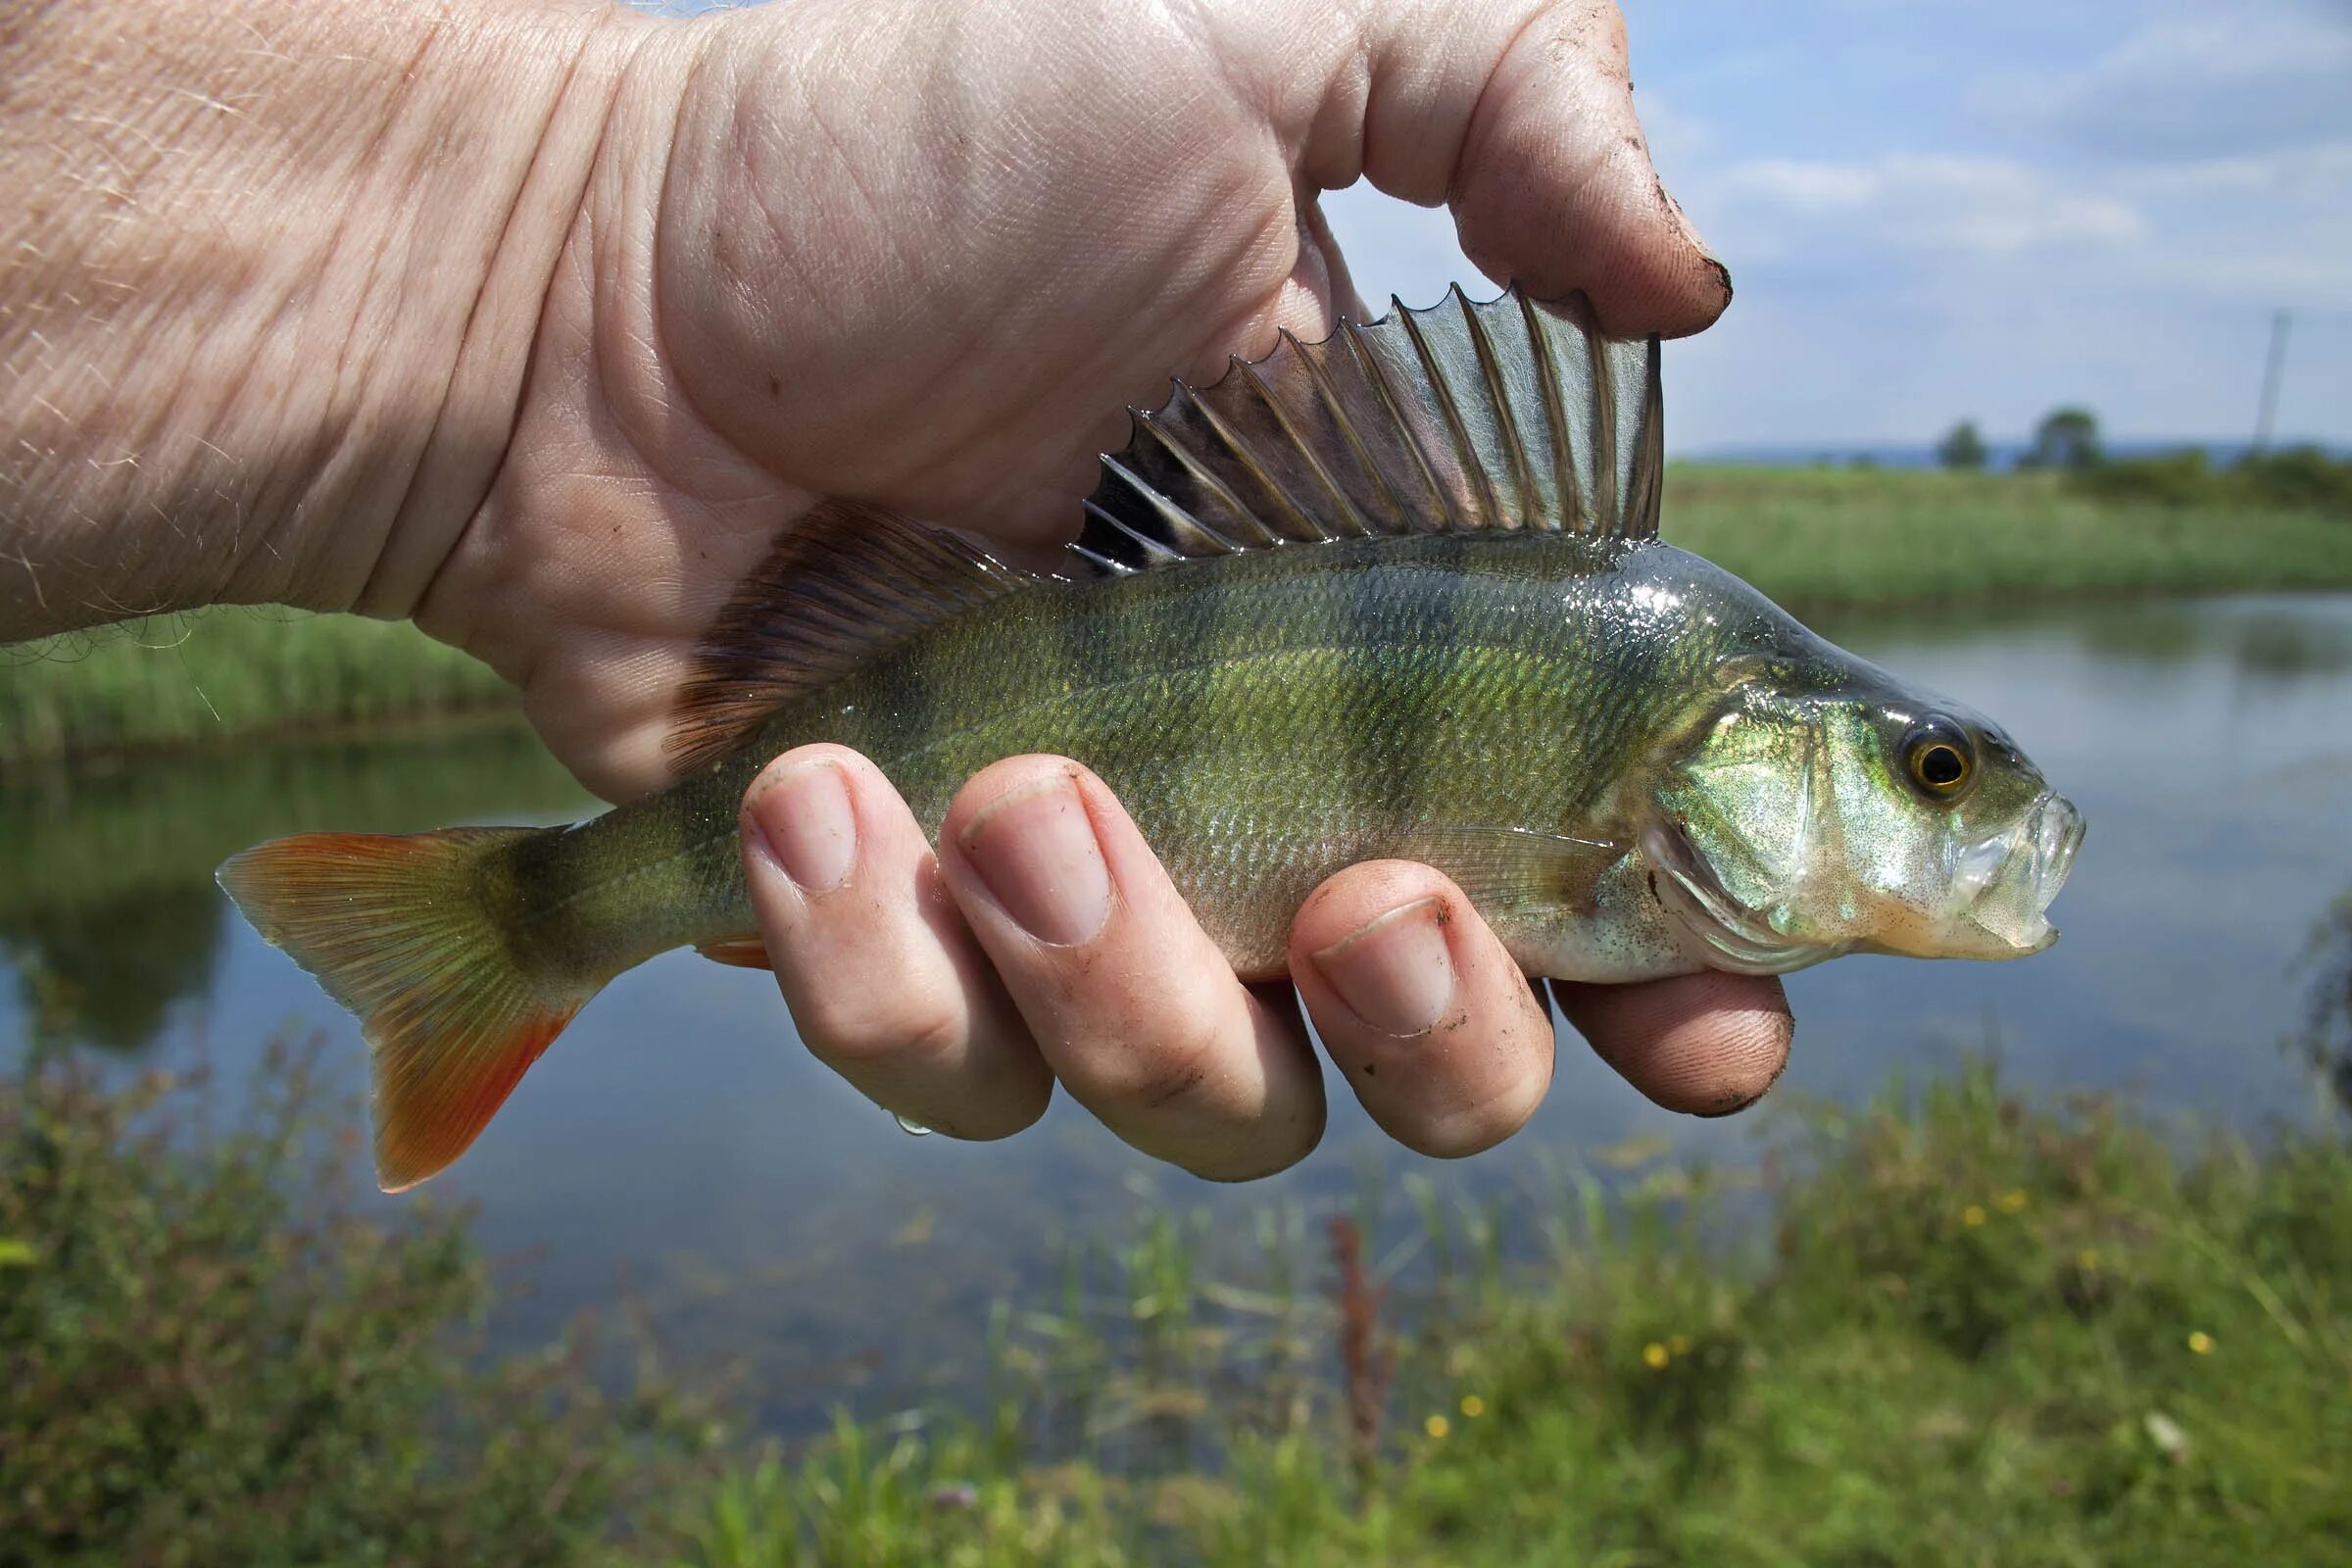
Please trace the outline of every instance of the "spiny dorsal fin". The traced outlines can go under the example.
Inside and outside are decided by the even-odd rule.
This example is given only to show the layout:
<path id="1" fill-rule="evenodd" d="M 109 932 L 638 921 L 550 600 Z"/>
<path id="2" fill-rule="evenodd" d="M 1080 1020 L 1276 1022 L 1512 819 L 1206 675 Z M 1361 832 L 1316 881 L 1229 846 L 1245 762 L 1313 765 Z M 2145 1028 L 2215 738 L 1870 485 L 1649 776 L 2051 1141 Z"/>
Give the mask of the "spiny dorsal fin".
<path id="1" fill-rule="evenodd" d="M 1549 529 L 1627 539 L 1655 537 L 1663 459 L 1657 342 L 1603 337 L 1584 297 L 1539 306 L 1516 289 L 1475 306 L 1458 289 L 1426 312 L 1401 308 L 1365 326 L 1343 320 L 1331 337 L 1310 346 L 1286 333 L 1266 360 L 1234 366 L 1213 387 L 1179 384 L 1158 413 L 1137 413 L 1130 445 L 1107 457 L 1070 558 L 1073 575 L 1129 573 L 1200 558 L 1300 543 L 1463 529 Z M 706 640 L 667 751 L 682 772 L 725 757 L 770 712 L 930 624 L 1041 579 L 1001 564 L 962 538 L 863 505 L 830 500 L 787 531 L 760 570 L 742 585 Z"/>
<path id="2" fill-rule="evenodd" d="M 1418 313 L 1401 307 L 1366 326 L 1343 320 L 1331 337 L 1310 346 L 1287 334 L 1264 361 L 1238 362 L 1217 384 L 1200 390 L 1180 383 L 1159 412 L 1135 415 L 1135 434 L 1124 452 L 1107 459 L 1074 553 L 1095 571 L 1127 573 L 1177 560 L 1297 542 L 1446 530 L 1544 528 L 1625 539 L 1655 537 L 1662 468 L 1662 416 L 1656 340 L 1607 339 L 1582 294 L 1558 305 L 1537 305 L 1515 287 L 1487 304 L 1472 304 L 1456 287 L 1443 303 Z"/>
<path id="3" fill-rule="evenodd" d="M 760 569 L 740 586 L 704 642 L 667 748 L 670 763 L 680 773 L 713 761 L 733 751 L 750 729 L 786 702 L 830 683 L 860 660 L 895 645 L 922 627 L 1039 580 L 987 555 L 960 536 L 908 521 L 884 510 L 828 500 L 786 531 Z"/>

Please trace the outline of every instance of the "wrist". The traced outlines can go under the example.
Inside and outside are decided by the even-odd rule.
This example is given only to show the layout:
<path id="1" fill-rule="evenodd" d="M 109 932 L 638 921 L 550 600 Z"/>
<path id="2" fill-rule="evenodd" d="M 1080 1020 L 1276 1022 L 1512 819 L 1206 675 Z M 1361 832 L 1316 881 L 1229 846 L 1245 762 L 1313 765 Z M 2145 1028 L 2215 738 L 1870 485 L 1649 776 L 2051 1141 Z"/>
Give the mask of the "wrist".
<path id="1" fill-rule="evenodd" d="M 615 8 L 560 1 L 459 7 L 425 1 L 297 7 L 260 0 L 199 5 L 98 0 L 48 11 L 0 38 L 0 139 L 14 145 L 0 186 L 0 346 L 12 374 L 0 386 L 0 422 L 19 440 L 0 473 L 0 637 L 211 602 L 268 602 L 402 613 L 429 572 L 435 528 L 454 534 L 495 469 L 544 294 L 634 40 L 657 24 Z"/>

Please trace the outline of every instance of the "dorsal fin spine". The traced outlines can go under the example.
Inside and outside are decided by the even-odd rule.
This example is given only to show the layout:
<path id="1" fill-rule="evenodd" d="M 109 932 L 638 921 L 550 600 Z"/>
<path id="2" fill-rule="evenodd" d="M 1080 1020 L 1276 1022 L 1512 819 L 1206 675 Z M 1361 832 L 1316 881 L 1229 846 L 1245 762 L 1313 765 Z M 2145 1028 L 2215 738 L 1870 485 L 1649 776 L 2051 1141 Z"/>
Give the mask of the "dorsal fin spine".
<path id="1" fill-rule="evenodd" d="M 1278 483 L 1275 487 L 1293 512 L 1302 533 L 1325 540 L 1369 532 L 1352 500 L 1328 470 L 1321 457 L 1303 436 L 1290 411 L 1253 367 L 1244 363 L 1239 367 L 1245 381 L 1300 457 L 1340 518 L 1348 526 L 1340 532 L 1317 520 L 1313 512 L 1298 505 Z"/>
<path id="2" fill-rule="evenodd" d="M 1274 526 L 1249 512 L 1269 545 L 1278 545 L 1294 539 L 1321 535 L 1305 510 L 1226 420 L 1209 398 L 1196 395 L 1192 402 L 1211 431 L 1247 472 L 1286 514 L 1297 532 Z M 1256 376 L 1245 363 L 1236 358 L 1231 361 L 1224 385 L 1231 385 L 1238 375 L 1247 385 L 1257 386 Z M 1278 421 L 1295 449 L 1304 450 L 1289 423 L 1275 411 Z"/>
<path id="3" fill-rule="evenodd" d="M 1166 561 L 1176 561 L 1184 559 L 1180 554 L 1157 540 L 1132 527 L 1106 509 L 1091 499 L 1084 503 L 1086 513 L 1134 542 L 1149 555 Z M 1130 478 L 1129 484 L 1141 493 L 1142 487 Z"/>
<path id="4" fill-rule="evenodd" d="M 1361 328 L 1350 322 L 1343 322 L 1346 340 L 1398 432 L 1423 483 L 1432 511 L 1432 519 L 1440 526 L 1458 525 L 1460 521 L 1435 471 L 1412 420 L 1404 416 L 1392 383 L 1376 353 L 1367 345 Z M 1414 520 L 1407 512 L 1407 531 L 1419 531 L 1425 525 Z"/>
<path id="5" fill-rule="evenodd" d="M 1514 528 L 1537 528 L 1550 525 L 1543 514 L 1543 495 L 1534 475 L 1508 389 L 1500 369 L 1497 353 L 1483 319 L 1456 284 L 1452 296 L 1464 318 L 1509 464 L 1518 501 L 1509 517 L 1496 519 Z"/>
<path id="6" fill-rule="evenodd" d="M 1587 333 L 1585 342 L 1592 388 L 1593 416 L 1592 422 L 1594 457 L 1596 523 L 1602 536 L 1619 537 L 1625 525 L 1617 481 L 1614 379 L 1606 345 L 1595 336 Z"/>
<path id="7" fill-rule="evenodd" d="M 1540 366 L 1539 379 L 1551 449 L 1558 526 L 1569 531 L 1581 531 L 1589 515 L 1584 490 L 1577 473 L 1568 409 L 1563 405 L 1556 351 L 1533 302 L 1522 293 L 1517 300 L 1532 351 Z"/>
<path id="8" fill-rule="evenodd" d="M 1178 440 L 1165 419 L 1147 414 L 1138 416 L 1137 425 L 1229 513 L 1247 520 L 1261 534 L 1258 543 L 1275 543 L 1273 534 L 1215 472 Z M 1187 526 L 1205 535 L 1223 553 L 1239 553 L 1250 546 L 1233 538 L 1198 515 L 1177 507 L 1156 489 L 1127 469 L 1120 470 L 1130 485 L 1148 492 L 1155 506 L 1181 529 Z M 1169 408 L 1184 406 L 1206 411 L 1206 405 L 1180 384 Z"/>
<path id="9" fill-rule="evenodd" d="M 1637 461 L 1638 493 L 1632 498 L 1636 515 L 1646 520 L 1653 529 L 1662 508 L 1664 455 L 1662 379 L 1659 371 L 1660 344 L 1653 337 L 1645 344 L 1642 445 Z"/>
<path id="10" fill-rule="evenodd" d="M 1298 353 L 1320 401 L 1348 446 L 1359 470 L 1366 474 L 1388 505 L 1389 524 L 1380 526 L 1351 503 L 1350 510 L 1367 536 L 1400 534 L 1409 530 L 1403 508 L 1385 472 L 1372 457 L 1330 377 L 1324 363 L 1329 345 L 1318 345 L 1309 350 L 1285 329 L 1283 335 Z"/>
<path id="11" fill-rule="evenodd" d="M 1392 307 L 1407 335 L 1432 389 L 1461 470 L 1470 478 L 1473 493 L 1464 499 L 1475 514 L 1463 520 L 1470 527 L 1494 526 L 1498 514 L 1491 481 L 1464 425 L 1453 390 L 1430 346 L 1418 318 L 1393 296 Z"/>
<path id="12" fill-rule="evenodd" d="M 1160 516 L 1172 536 L 1182 541 L 1188 534 L 1204 540 L 1219 554 L 1240 553 L 1241 547 L 1174 503 L 1170 498 L 1116 458 L 1102 458 L 1103 470 L 1114 476 L 1137 498 Z M 1139 418 L 1139 428 L 1151 434 L 1156 443 L 1182 466 L 1191 466 L 1181 449 L 1170 442 L 1154 422 Z M 1229 503 L 1233 500 L 1221 484 L 1215 484 L 1215 492 Z M 1165 552 L 1179 558 L 1195 552 L 1177 550 Z"/>

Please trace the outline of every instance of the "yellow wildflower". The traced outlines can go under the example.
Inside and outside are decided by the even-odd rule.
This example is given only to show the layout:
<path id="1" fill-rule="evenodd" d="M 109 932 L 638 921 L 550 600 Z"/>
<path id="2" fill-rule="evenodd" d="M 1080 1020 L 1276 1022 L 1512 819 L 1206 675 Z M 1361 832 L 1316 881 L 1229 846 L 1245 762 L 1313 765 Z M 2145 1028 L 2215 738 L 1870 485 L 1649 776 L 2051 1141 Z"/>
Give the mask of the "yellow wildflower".
<path id="1" fill-rule="evenodd" d="M 1433 1440 L 1441 1441 L 1446 1438 L 1450 1430 L 1450 1423 L 1445 1415 L 1433 1413 L 1427 1417 L 1424 1425 L 1427 1435 Z"/>
<path id="2" fill-rule="evenodd" d="M 1670 1356 L 1667 1347 L 1661 1343 L 1651 1342 L 1642 1349 L 1642 1360 L 1651 1370 L 1661 1370 L 1669 1364 Z"/>
<path id="3" fill-rule="evenodd" d="M 1986 1221 L 1986 1212 L 1983 1205 L 1971 1203 L 1962 1210 L 1962 1220 L 1964 1225 L 1971 1228 L 1981 1227 Z"/>
<path id="4" fill-rule="evenodd" d="M 2076 1260 L 2079 1268 L 2086 1272 L 2100 1268 L 2101 1258 L 2098 1249 L 2086 1248 L 2078 1252 Z"/>
<path id="5" fill-rule="evenodd" d="M 2211 1336 L 2202 1330 L 2191 1331 L 2185 1343 L 2193 1354 L 2204 1355 L 2210 1353 L 2214 1347 L 2214 1342 Z"/>
<path id="6" fill-rule="evenodd" d="M 1459 1411 L 1465 1418 L 1476 1419 L 1483 1415 L 1485 1408 L 1484 1400 L 1477 1395 L 1464 1395 L 1459 1402 Z"/>
<path id="7" fill-rule="evenodd" d="M 1669 1349 L 1674 1356 L 1687 1356 L 1691 1350 L 1691 1342 L 1687 1335 L 1677 1334 L 1672 1336 L 1668 1342 Z"/>
<path id="8" fill-rule="evenodd" d="M 1996 1201 L 1998 1206 L 2004 1213 L 2015 1214 L 2027 1206 L 2029 1200 L 2029 1195 L 2023 1188 L 2009 1190 L 2001 1195 Z"/>

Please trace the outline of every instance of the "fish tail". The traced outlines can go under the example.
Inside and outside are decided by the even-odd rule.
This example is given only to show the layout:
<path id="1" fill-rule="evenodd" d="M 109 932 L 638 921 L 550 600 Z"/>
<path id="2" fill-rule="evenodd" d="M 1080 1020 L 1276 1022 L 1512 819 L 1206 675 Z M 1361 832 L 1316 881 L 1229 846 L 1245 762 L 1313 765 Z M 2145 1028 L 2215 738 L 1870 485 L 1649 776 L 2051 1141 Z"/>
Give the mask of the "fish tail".
<path id="1" fill-rule="evenodd" d="M 544 829 L 461 828 L 414 835 L 313 833 L 270 841 L 232 857 L 216 874 L 220 885 L 266 940 L 284 950 L 359 1019 L 371 1049 L 376 1174 L 385 1192 L 406 1190 L 441 1171 L 473 1142 L 528 1068 L 609 976 L 538 972 L 521 957 L 498 912 L 513 906 L 500 892 L 513 886 L 513 850 Z"/>

